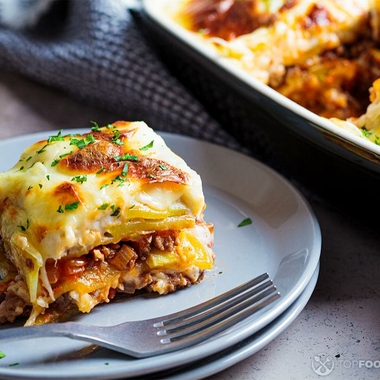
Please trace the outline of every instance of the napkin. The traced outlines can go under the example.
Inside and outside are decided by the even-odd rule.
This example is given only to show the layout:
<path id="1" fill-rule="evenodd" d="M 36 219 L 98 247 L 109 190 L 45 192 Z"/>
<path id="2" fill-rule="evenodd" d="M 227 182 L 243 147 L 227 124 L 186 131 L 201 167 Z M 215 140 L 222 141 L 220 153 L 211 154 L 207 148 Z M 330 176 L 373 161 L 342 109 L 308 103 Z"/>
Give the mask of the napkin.
<path id="1" fill-rule="evenodd" d="M 236 149 L 242 148 L 204 108 L 204 107 L 176 77 L 172 75 L 145 37 L 138 23 L 131 13 L 137 14 L 141 9 L 141 1 L 117 0 L 0 0 L 0 69 L 14 72 L 49 86 L 56 87 L 82 102 L 124 115 L 124 120 L 143 120 L 154 129 L 191 136 Z"/>

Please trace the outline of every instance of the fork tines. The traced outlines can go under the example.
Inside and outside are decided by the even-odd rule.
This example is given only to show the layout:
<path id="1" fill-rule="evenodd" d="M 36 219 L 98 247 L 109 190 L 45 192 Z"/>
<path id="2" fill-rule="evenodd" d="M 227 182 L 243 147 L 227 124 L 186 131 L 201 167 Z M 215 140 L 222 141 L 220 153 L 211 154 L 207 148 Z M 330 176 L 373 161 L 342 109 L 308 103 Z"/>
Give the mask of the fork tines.
<path id="1" fill-rule="evenodd" d="M 280 297 L 280 295 L 266 273 L 220 296 L 192 308 L 176 314 L 170 318 L 166 319 L 154 324 L 157 329 L 157 335 L 161 337 L 161 343 L 166 344 L 171 343 L 186 344 L 186 340 L 197 341 L 202 341 L 224 330 L 252 314 L 258 311 Z"/>

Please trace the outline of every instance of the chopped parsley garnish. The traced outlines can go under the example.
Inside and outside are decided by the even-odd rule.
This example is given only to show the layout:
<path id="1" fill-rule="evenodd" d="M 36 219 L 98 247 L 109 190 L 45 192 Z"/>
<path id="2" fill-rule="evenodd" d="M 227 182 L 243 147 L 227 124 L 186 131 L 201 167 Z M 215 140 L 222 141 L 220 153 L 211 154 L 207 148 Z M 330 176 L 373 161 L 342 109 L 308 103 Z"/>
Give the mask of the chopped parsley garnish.
<path id="1" fill-rule="evenodd" d="M 93 135 L 92 134 L 88 134 L 84 139 L 70 138 L 70 145 L 74 145 L 81 149 L 85 147 L 90 144 L 94 143 L 95 141 L 95 139 Z"/>
<path id="2" fill-rule="evenodd" d="M 73 151 L 70 151 L 70 152 L 62 154 L 59 156 L 61 159 L 73 153 Z"/>
<path id="3" fill-rule="evenodd" d="M 105 169 L 106 168 L 102 167 L 95 173 L 97 174 L 101 174 Z"/>
<path id="4" fill-rule="evenodd" d="M 50 136 L 47 141 L 49 143 L 53 142 L 54 141 L 64 141 L 64 137 L 62 135 L 62 130 L 60 130 L 57 135 L 53 136 Z"/>
<path id="5" fill-rule="evenodd" d="M 103 204 L 97 208 L 100 210 L 105 210 L 109 207 L 109 203 L 105 203 Z"/>
<path id="6" fill-rule="evenodd" d="M 111 185 L 108 183 L 103 185 L 99 188 L 101 189 L 105 188 Z"/>
<path id="7" fill-rule="evenodd" d="M 24 232 L 29 228 L 30 224 L 29 219 L 27 219 L 26 224 L 26 226 L 20 225 L 16 226 L 23 232 Z"/>
<path id="8" fill-rule="evenodd" d="M 160 169 L 165 170 L 169 169 L 168 168 L 165 164 L 161 164 L 159 165 Z"/>
<path id="9" fill-rule="evenodd" d="M 77 202 L 73 202 L 65 205 L 65 210 L 68 211 L 76 210 L 77 209 L 79 205 L 79 201 L 75 201 Z"/>
<path id="10" fill-rule="evenodd" d="M 73 151 L 69 151 L 71 152 L 65 153 L 60 155 L 58 159 L 54 159 L 52 163 L 51 164 L 52 167 L 56 166 L 61 160 L 63 158 L 73 153 Z"/>
<path id="11" fill-rule="evenodd" d="M 363 136 L 368 138 L 368 137 L 372 135 L 372 134 L 371 132 L 367 131 L 365 127 L 362 127 L 361 129 Z"/>
<path id="12" fill-rule="evenodd" d="M 128 172 L 128 166 L 129 166 L 128 162 L 126 162 L 121 173 L 123 177 L 124 176 L 127 176 Z"/>
<path id="13" fill-rule="evenodd" d="M 154 143 L 154 140 L 151 141 L 151 142 L 144 146 L 140 148 L 139 149 L 139 150 L 144 151 L 145 151 L 153 147 Z"/>
<path id="14" fill-rule="evenodd" d="M 77 182 L 81 184 L 82 184 L 87 181 L 87 175 L 81 175 L 83 176 L 77 175 L 79 176 L 75 176 L 70 180 L 73 181 Z"/>
<path id="15" fill-rule="evenodd" d="M 2 351 L 0 351 L 0 359 L 4 358 L 5 357 L 6 357 L 5 353 Z"/>
<path id="16" fill-rule="evenodd" d="M 111 184 L 114 184 L 116 182 L 121 182 L 118 184 L 118 188 L 119 187 L 123 186 L 125 181 L 127 180 L 121 176 L 116 176 L 116 177 L 112 179 Z"/>
<path id="17" fill-rule="evenodd" d="M 38 184 L 38 185 L 40 189 L 44 186 L 42 184 Z"/>
<path id="18" fill-rule="evenodd" d="M 16 366 L 17 366 L 21 363 L 17 362 L 14 362 L 16 363 L 9 364 L 9 367 Z"/>
<path id="19" fill-rule="evenodd" d="M 92 124 L 91 130 L 95 132 L 97 132 L 101 131 L 101 129 L 98 124 L 99 123 L 97 123 L 94 121 L 89 122 Z"/>
<path id="20" fill-rule="evenodd" d="M 116 156 L 114 157 L 116 161 L 138 161 L 138 156 L 133 155 L 126 153 L 128 154 L 126 154 L 122 156 Z"/>
<path id="21" fill-rule="evenodd" d="M 112 138 L 111 142 L 118 145 L 123 145 L 123 141 L 120 138 L 121 134 L 120 133 L 116 128 L 113 132 L 113 140 Z"/>
<path id="22" fill-rule="evenodd" d="M 58 213 L 64 213 L 64 211 L 72 211 L 77 209 L 80 203 L 81 202 L 77 201 L 65 205 L 64 208 L 60 204 L 57 210 Z"/>
<path id="23" fill-rule="evenodd" d="M 112 205 L 111 208 L 113 211 L 114 212 L 110 215 L 113 216 L 118 216 L 120 213 L 120 207 L 116 207 L 115 205 Z"/>
<path id="24" fill-rule="evenodd" d="M 36 152 L 38 154 L 44 153 L 43 152 L 47 149 L 45 148 L 49 145 L 47 144 L 45 144 L 41 149 Z"/>
<path id="25" fill-rule="evenodd" d="M 238 227 L 241 227 L 246 226 L 252 224 L 252 222 L 251 218 L 245 218 L 245 219 L 241 221 L 238 225 Z"/>
<path id="26" fill-rule="evenodd" d="M 46 175 L 47 180 L 51 181 L 50 180 L 50 175 Z"/>

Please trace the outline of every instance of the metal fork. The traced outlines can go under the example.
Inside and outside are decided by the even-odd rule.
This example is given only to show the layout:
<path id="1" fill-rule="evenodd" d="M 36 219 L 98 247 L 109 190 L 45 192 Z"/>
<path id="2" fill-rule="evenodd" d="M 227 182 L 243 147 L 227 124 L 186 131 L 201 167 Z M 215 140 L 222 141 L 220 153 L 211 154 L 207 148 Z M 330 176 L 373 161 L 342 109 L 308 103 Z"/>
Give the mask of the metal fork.
<path id="1" fill-rule="evenodd" d="M 70 322 L 23 327 L 19 327 L 0 330 L 0 342 L 7 340 L 15 340 L 57 336 L 65 337 L 85 341 L 138 358 L 148 357 L 179 350 L 199 343 L 223 331 L 278 299 L 280 295 L 266 273 L 217 297 L 188 309 L 169 315 L 141 321 L 130 321 L 112 326 L 99 326 L 87 325 L 76 322 Z"/>

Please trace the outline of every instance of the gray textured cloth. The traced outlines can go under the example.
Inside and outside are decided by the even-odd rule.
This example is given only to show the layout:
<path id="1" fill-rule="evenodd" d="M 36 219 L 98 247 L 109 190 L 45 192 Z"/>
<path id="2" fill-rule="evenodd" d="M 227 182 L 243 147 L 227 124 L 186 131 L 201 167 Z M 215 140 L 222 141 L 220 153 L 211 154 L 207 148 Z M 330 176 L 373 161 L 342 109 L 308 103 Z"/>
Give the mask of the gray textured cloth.
<path id="1" fill-rule="evenodd" d="M 240 147 L 205 110 L 203 106 L 189 92 L 168 70 L 156 55 L 144 38 L 124 1 L 116 0 L 56 0 L 35 26 L 22 29 L 7 28 L 3 25 L 0 29 L 0 69 L 12 71 L 47 85 L 60 89 L 89 104 L 122 114 L 126 120 L 144 120 L 155 129 L 188 135 L 234 148 Z M 30 0 L 14 0 L 21 2 L 30 4 Z"/>

